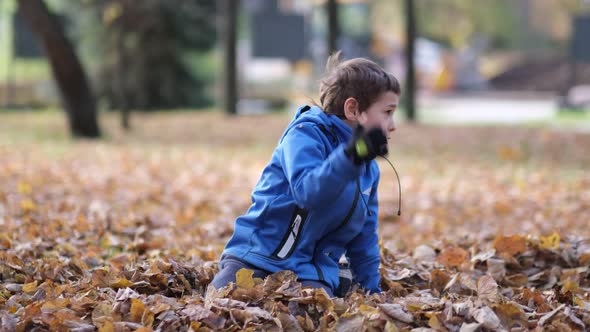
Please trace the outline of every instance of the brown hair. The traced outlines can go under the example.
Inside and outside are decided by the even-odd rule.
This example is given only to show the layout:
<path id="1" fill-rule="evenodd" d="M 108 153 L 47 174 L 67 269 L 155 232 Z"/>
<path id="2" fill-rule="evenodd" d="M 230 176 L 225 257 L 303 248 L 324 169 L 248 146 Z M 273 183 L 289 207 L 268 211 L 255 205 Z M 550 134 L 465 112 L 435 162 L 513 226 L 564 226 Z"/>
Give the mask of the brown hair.
<path id="1" fill-rule="evenodd" d="M 363 112 L 383 93 L 389 91 L 393 92 L 400 96 L 401 88 L 397 79 L 374 62 L 363 58 L 356 58 L 342 62 L 340 60 L 340 51 L 328 57 L 325 75 L 320 84 L 320 107 L 328 114 L 333 114 L 338 116 L 344 118 L 344 103 L 346 99 L 351 97 L 356 99 L 359 104 L 359 110 Z"/>

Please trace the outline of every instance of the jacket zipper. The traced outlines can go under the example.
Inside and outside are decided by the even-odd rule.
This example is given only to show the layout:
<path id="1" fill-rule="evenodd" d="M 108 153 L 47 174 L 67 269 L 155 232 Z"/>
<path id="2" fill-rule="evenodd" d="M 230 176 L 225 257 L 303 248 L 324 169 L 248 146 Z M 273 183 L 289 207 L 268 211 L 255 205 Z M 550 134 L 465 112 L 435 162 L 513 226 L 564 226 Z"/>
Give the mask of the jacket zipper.
<path id="1" fill-rule="evenodd" d="M 344 219 L 340 224 L 340 225 L 333 230 L 321 237 L 316 243 L 316 248 L 315 246 L 312 262 L 319 276 L 320 280 L 324 281 L 324 277 L 323 273 L 319 267 L 315 263 L 316 253 L 320 243 L 329 235 L 338 231 L 344 227 L 348 223 L 352 216 L 357 205 L 360 193 L 360 186 L 358 178 L 357 181 L 357 188 L 353 202 L 352 206 Z"/>

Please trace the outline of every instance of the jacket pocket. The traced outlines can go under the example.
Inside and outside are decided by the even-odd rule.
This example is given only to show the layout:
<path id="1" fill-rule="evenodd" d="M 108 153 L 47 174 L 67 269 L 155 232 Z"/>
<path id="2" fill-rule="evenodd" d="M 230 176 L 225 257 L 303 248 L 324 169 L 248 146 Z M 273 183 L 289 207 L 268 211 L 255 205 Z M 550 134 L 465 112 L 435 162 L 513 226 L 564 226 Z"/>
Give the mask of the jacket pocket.
<path id="1" fill-rule="evenodd" d="M 283 260 L 289 257 L 293 252 L 296 246 L 300 239 L 303 226 L 307 218 L 308 213 L 309 212 L 297 206 L 296 206 L 288 227 L 286 232 L 283 237 L 280 243 L 273 253 L 272 256 L 274 259 Z"/>

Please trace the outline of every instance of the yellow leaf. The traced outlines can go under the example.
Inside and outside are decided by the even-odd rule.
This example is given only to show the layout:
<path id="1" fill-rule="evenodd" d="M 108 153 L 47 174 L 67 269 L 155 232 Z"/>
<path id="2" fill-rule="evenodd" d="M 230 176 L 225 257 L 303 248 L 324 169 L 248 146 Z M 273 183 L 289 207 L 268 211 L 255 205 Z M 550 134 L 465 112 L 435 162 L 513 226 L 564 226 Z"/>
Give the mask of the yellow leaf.
<path id="1" fill-rule="evenodd" d="M 23 212 L 28 212 L 35 211 L 37 207 L 35 203 L 30 199 L 27 198 L 27 199 L 22 200 L 20 203 L 21 210 L 23 210 Z"/>
<path id="2" fill-rule="evenodd" d="M 110 287 L 115 288 L 123 288 L 130 287 L 134 284 L 133 283 L 125 278 L 119 278 L 110 284 Z"/>
<path id="3" fill-rule="evenodd" d="M 333 311 L 334 309 L 334 304 L 333 302 L 327 293 L 323 288 L 318 288 L 315 290 L 314 297 L 315 303 L 317 308 L 319 312 L 328 311 Z"/>
<path id="4" fill-rule="evenodd" d="M 423 309 L 423 305 L 418 303 L 409 303 L 407 306 L 408 311 L 414 313 L 422 310 Z"/>
<path id="5" fill-rule="evenodd" d="M 152 327 L 154 322 L 155 316 L 153 312 L 150 312 L 152 311 L 148 309 L 146 310 L 145 310 L 141 319 L 141 324 L 147 327 Z"/>
<path id="6" fill-rule="evenodd" d="M 69 303 L 69 299 L 68 301 L 63 301 L 66 299 L 63 299 L 59 300 L 50 300 L 45 302 L 41 307 L 42 312 L 54 312 L 64 308 Z"/>
<path id="7" fill-rule="evenodd" d="M 151 328 L 147 327 L 141 327 L 133 331 L 136 332 L 152 332 L 153 330 Z"/>
<path id="8" fill-rule="evenodd" d="M 131 306 L 130 311 L 131 321 L 138 323 L 141 322 L 145 310 L 145 306 L 141 300 L 137 299 L 131 299 Z"/>
<path id="9" fill-rule="evenodd" d="M 12 244 L 12 241 L 9 235 L 5 233 L 0 233 L 0 247 L 3 249 L 7 249 L 11 248 Z"/>
<path id="10" fill-rule="evenodd" d="M 562 293 L 568 292 L 575 293 L 579 290 L 579 285 L 577 282 L 570 280 L 569 280 L 565 282 L 562 287 L 561 290 Z"/>
<path id="11" fill-rule="evenodd" d="M 37 281 L 33 281 L 35 282 L 28 283 L 23 285 L 22 290 L 25 293 L 29 294 L 34 293 L 37 289 Z"/>
<path id="12" fill-rule="evenodd" d="M 98 332 L 115 332 L 115 327 L 112 321 L 107 319 L 100 321 L 98 328 Z"/>
<path id="13" fill-rule="evenodd" d="M 399 330 L 399 329 L 392 321 L 388 320 L 386 323 L 384 331 L 389 332 L 398 332 Z"/>
<path id="14" fill-rule="evenodd" d="M 590 303 L 588 302 L 586 302 L 577 296 L 573 296 L 573 302 L 576 306 L 581 307 L 586 309 L 590 309 Z"/>
<path id="15" fill-rule="evenodd" d="M 434 314 L 431 314 L 429 319 L 428 324 L 431 328 L 437 331 L 448 331 L 438 318 L 436 314 L 432 313 Z"/>
<path id="16" fill-rule="evenodd" d="M 252 277 L 254 272 L 254 271 L 244 268 L 242 268 L 236 272 L 236 285 L 243 288 L 250 289 L 254 287 L 255 283 Z"/>
<path id="17" fill-rule="evenodd" d="M 548 236 L 541 236 L 540 239 L 539 247 L 542 249 L 557 249 L 559 248 L 560 240 L 560 236 L 558 233 L 554 233 Z"/>
<path id="18" fill-rule="evenodd" d="M 18 185 L 18 192 L 22 194 L 27 195 L 31 193 L 32 191 L 31 185 L 27 183 L 23 182 L 20 182 Z"/>
<path id="19" fill-rule="evenodd" d="M 375 307 L 364 304 L 362 304 L 359 306 L 359 310 L 362 314 L 366 315 L 371 314 L 377 314 L 379 313 L 379 309 Z"/>

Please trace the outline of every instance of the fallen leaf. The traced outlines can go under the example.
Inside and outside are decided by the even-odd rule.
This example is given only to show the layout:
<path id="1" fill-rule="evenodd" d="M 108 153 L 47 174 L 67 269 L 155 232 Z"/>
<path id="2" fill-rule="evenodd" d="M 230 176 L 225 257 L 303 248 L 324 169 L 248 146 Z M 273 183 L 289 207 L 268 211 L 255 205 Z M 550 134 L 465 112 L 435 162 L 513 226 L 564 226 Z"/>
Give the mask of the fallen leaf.
<path id="1" fill-rule="evenodd" d="M 508 255 L 513 256 L 517 254 L 525 252 L 527 249 L 526 240 L 524 237 L 517 235 L 513 235 L 511 236 L 499 236 L 495 238 L 493 245 L 495 249 L 498 253 L 503 253 Z"/>
<path id="2" fill-rule="evenodd" d="M 400 304 L 394 303 L 386 303 L 384 304 L 379 304 L 378 307 L 386 314 L 390 317 L 399 321 L 407 323 L 411 323 L 414 319 L 412 314 L 407 313 Z"/>
<path id="3" fill-rule="evenodd" d="M 450 247 L 443 249 L 437 258 L 436 261 L 442 265 L 448 268 L 459 267 L 465 262 L 468 257 L 468 252 L 463 249 L 459 247 Z"/>
<path id="4" fill-rule="evenodd" d="M 37 289 L 37 281 L 33 281 L 33 282 L 25 284 L 22 287 L 22 291 L 25 293 L 29 294 L 34 293 Z"/>
<path id="5" fill-rule="evenodd" d="M 131 299 L 130 317 L 132 322 L 136 322 L 137 323 L 141 322 L 143 316 L 146 309 L 145 305 L 144 304 L 141 300 L 137 299 Z"/>
<path id="6" fill-rule="evenodd" d="M 485 306 L 475 310 L 473 314 L 474 319 L 484 327 L 488 329 L 494 329 L 500 326 L 500 320 L 491 308 Z"/>
<path id="7" fill-rule="evenodd" d="M 236 285 L 241 288 L 250 289 L 254 287 L 255 283 L 252 277 L 254 273 L 254 271 L 249 269 L 243 268 L 242 268 L 236 272 Z"/>
<path id="8" fill-rule="evenodd" d="M 539 326 L 543 326 L 549 321 L 560 311 L 566 306 L 565 304 L 561 304 L 560 306 L 550 312 L 547 313 L 540 318 L 538 322 Z"/>
<path id="9" fill-rule="evenodd" d="M 336 326 L 336 332 L 353 332 L 362 331 L 365 319 L 363 315 L 359 314 L 343 314 L 338 320 Z"/>
<path id="10" fill-rule="evenodd" d="M 444 270 L 434 270 L 430 271 L 430 287 L 437 290 L 441 293 L 445 288 L 445 287 L 451 279 L 447 272 Z"/>
<path id="11" fill-rule="evenodd" d="M 560 244 L 560 236 L 557 232 L 547 236 L 541 236 L 539 240 L 539 247 L 542 249 L 552 249 L 550 250 L 558 249 Z"/>
<path id="12" fill-rule="evenodd" d="M 478 279 L 477 284 L 477 291 L 478 297 L 483 299 L 492 300 L 496 298 L 498 294 L 498 286 L 496 282 L 492 277 L 488 275 L 484 275 Z"/>
<path id="13" fill-rule="evenodd" d="M 505 303 L 502 303 L 494 306 L 493 308 L 502 323 L 502 326 L 507 327 L 511 327 L 517 324 L 521 326 L 526 326 L 527 322 L 526 314 L 521 307 L 517 304 L 513 302 L 509 302 Z"/>

